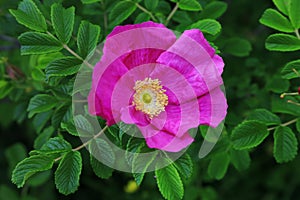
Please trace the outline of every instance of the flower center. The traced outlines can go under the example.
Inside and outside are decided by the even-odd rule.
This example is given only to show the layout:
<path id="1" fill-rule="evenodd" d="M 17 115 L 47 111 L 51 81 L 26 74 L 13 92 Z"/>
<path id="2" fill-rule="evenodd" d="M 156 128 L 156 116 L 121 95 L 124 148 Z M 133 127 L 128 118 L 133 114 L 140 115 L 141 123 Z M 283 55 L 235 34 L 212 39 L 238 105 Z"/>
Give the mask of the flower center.
<path id="1" fill-rule="evenodd" d="M 162 111 L 165 111 L 165 107 L 168 103 L 168 96 L 164 93 L 167 91 L 163 89 L 161 84 L 159 80 L 157 79 L 145 78 L 143 81 L 139 80 L 135 82 L 135 86 L 134 87 L 135 93 L 133 97 L 133 104 L 137 110 L 141 111 L 148 115 L 151 119 L 155 116 L 159 115 Z"/>

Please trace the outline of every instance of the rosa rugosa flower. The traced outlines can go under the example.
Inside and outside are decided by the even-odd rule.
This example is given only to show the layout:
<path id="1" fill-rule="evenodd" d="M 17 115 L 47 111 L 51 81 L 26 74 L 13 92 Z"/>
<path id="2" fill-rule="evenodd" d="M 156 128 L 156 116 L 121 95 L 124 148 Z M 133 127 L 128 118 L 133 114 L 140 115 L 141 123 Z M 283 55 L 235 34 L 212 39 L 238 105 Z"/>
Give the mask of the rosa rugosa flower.
<path id="1" fill-rule="evenodd" d="M 108 35 L 104 45 L 102 58 L 96 65 L 93 72 L 92 87 L 88 98 L 89 112 L 94 115 L 104 118 L 109 126 L 122 121 L 129 124 L 136 124 L 145 138 L 148 147 L 173 152 L 178 152 L 192 143 L 194 139 L 189 135 L 188 130 L 202 125 L 218 126 L 225 117 L 227 108 L 226 98 L 220 87 L 223 83 L 221 76 L 224 65 L 221 57 L 215 54 L 215 50 L 211 47 L 200 31 L 195 29 L 185 31 L 177 40 L 174 33 L 163 25 L 151 22 L 146 22 L 141 24 L 118 26 Z"/>

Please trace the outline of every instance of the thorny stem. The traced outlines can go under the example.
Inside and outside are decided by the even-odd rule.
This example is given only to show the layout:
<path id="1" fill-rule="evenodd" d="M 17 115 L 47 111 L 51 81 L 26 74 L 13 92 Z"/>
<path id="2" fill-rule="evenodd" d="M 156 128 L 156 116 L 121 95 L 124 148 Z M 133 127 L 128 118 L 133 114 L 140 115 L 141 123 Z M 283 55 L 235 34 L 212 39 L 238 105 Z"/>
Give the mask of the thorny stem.
<path id="1" fill-rule="evenodd" d="M 141 10 L 149 15 L 153 21 L 158 21 L 154 15 L 148 10 L 140 5 L 141 4 L 136 3 L 135 5 Z"/>
<path id="2" fill-rule="evenodd" d="M 171 12 L 167 18 L 165 24 L 167 26 L 171 19 L 173 17 L 179 6 L 178 3 L 176 5 Z"/>
<path id="3" fill-rule="evenodd" d="M 78 151 L 90 144 L 92 141 L 93 140 L 97 138 L 103 134 L 105 130 L 106 131 L 108 127 L 107 124 L 98 134 L 94 135 L 94 137 L 81 145 L 71 150 L 74 151 Z M 59 157 L 54 160 L 56 162 L 62 159 L 62 156 Z"/>
<path id="4" fill-rule="evenodd" d="M 298 118 L 296 118 L 292 120 L 285 123 L 278 125 L 281 126 L 287 126 L 296 122 L 297 122 Z M 276 126 L 274 127 L 269 128 L 266 130 L 270 131 L 275 129 L 279 126 Z"/>

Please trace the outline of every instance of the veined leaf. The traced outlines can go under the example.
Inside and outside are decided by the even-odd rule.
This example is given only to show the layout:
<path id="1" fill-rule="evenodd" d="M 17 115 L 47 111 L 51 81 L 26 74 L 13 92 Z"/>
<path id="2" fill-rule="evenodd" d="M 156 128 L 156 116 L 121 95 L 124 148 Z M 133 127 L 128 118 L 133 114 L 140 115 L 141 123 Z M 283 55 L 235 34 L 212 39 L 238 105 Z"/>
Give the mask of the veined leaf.
<path id="1" fill-rule="evenodd" d="M 290 0 L 273 0 L 273 2 L 280 11 L 286 15 L 288 15 L 288 9 L 290 2 Z"/>
<path id="2" fill-rule="evenodd" d="M 250 165 L 251 159 L 247 150 L 233 150 L 232 149 L 230 158 L 232 163 L 237 170 L 240 171 L 246 170 Z"/>
<path id="3" fill-rule="evenodd" d="M 225 41 L 224 46 L 222 50 L 223 51 L 229 54 L 240 57 L 244 57 L 249 55 L 252 49 L 251 43 L 248 41 L 244 39 L 236 37 L 232 38 L 231 38 Z"/>
<path id="4" fill-rule="evenodd" d="M 47 78 L 51 77 L 52 76 L 65 76 L 72 75 L 78 72 L 81 66 L 82 62 L 82 61 L 75 57 L 73 57 L 69 56 L 71 57 L 66 57 L 54 60 L 53 62 L 49 63 L 47 67 L 46 68 L 46 74 Z"/>
<path id="5" fill-rule="evenodd" d="M 288 9 L 289 13 L 289 16 L 292 24 L 294 28 L 295 29 L 299 29 L 300 27 L 300 17 L 299 12 L 300 14 L 300 1 L 298 0 L 289 0 L 290 2 Z"/>
<path id="6" fill-rule="evenodd" d="M 193 163 L 191 157 L 190 158 L 189 154 L 186 153 L 183 155 L 174 162 L 174 165 L 180 174 L 186 179 L 190 178 L 193 172 Z"/>
<path id="7" fill-rule="evenodd" d="M 293 51 L 300 50 L 300 39 L 294 36 L 286 34 L 273 34 L 268 37 L 266 41 L 266 48 L 271 51 Z"/>
<path id="8" fill-rule="evenodd" d="M 247 118 L 247 120 L 255 120 L 260 121 L 266 124 L 267 125 L 277 125 L 281 124 L 281 121 L 279 117 L 271 112 L 265 109 L 257 109 L 250 113 L 250 114 Z"/>
<path id="9" fill-rule="evenodd" d="M 288 127 L 279 127 L 275 130 L 274 137 L 274 156 L 276 160 L 278 163 L 282 163 L 290 161 L 294 159 L 297 154 L 298 146 L 297 138 L 296 137 L 292 130 Z"/>
<path id="10" fill-rule="evenodd" d="M 44 112 L 50 110 L 58 104 L 58 101 L 52 96 L 45 94 L 38 94 L 30 99 L 29 105 L 27 109 L 28 112 L 29 110 L 29 117 L 31 118 L 34 114 Z"/>
<path id="11" fill-rule="evenodd" d="M 213 157 L 212 158 L 209 164 L 208 169 L 208 174 L 212 177 L 218 180 L 222 179 L 225 175 L 227 171 L 230 162 L 230 158 L 229 156 L 226 152 L 224 153 L 218 154 Z"/>
<path id="12" fill-rule="evenodd" d="M 206 5 L 202 12 L 200 13 L 200 17 L 203 19 L 216 19 L 223 15 L 224 13 L 227 9 L 227 3 L 219 1 L 214 1 Z"/>
<path id="13" fill-rule="evenodd" d="M 295 60 L 290 62 L 285 65 L 281 72 L 282 78 L 288 79 L 299 78 L 299 76 L 297 75 L 300 74 L 300 60 Z M 297 73 L 298 71 L 298 74 Z"/>
<path id="14" fill-rule="evenodd" d="M 79 185 L 79 181 L 82 168 L 82 159 L 81 154 L 77 151 L 71 151 L 65 154 L 60 162 L 58 167 L 55 173 L 55 184 L 60 193 L 67 195 L 75 192 L 77 189 Z"/>
<path id="15" fill-rule="evenodd" d="M 58 38 L 62 43 L 67 44 L 69 41 L 72 35 L 74 25 L 75 9 L 74 7 L 71 7 L 67 9 L 63 8 L 61 4 L 56 4 L 58 3 L 51 5 L 51 20 L 56 34 Z"/>
<path id="16" fill-rule="evenodd" d="M 18 9 L 19 10 L 10 10 L 10 12 L 16 19 L 19 23 L 33 30 L 43 32 L 47 31 L 47 27 L 45 18 L 44 17 L 38 8 L 32 0 L 24 0 L 19 4 Z"/>
<path id="17" fill-rule="evenodd" d="M 202 6 L 201 5 L 198 1 L 194 0 L 180 0 L 179 3 L 179 8 L 183 10 L 192 11 L 200 11 L 202 10 Z"/>
<path id="18" fill-rule="evenodd" d="M 253 120 L 249 120 L 251 121 L 245 121 L 237 126 L 233 131 L 231 137 L 233 143 L 233 147 L 236 149 L 240 150 L 247 149 L 254 147 L 258 145 L 267 137 L 269 133 L 265 124 L 261 122 Z"/>
<path id="19" fill-rule="evenodd" d="M 213 19 L 203 19 L 205 20 L 200 20 L 197 22 L 191 25 L 191 28 L 195 28 L 200 29 L 203 33 L 207 33 L 213 35 L 215 35 L 221 31 L 221 26 L 219 22 Z"/>
<path id="20" fill-rule="evenodd" d="M 56 130 L 51 126 L 49 127 L 44 129 L 42 133 L 40 133 L 38 137 L 35 139 L 34 143 L 34 147 L 35 149 L 39 149 L 47 142 L 54 132 Z"/>
<path id="21" fill-rule="evenodd" d="M 22 34 L 21 34 L 19 38 L 18 38 L 21 44 L 21 53 L 22 55 L 39 54 L 43 54 L 60 51 L 63 47 L 61 43 L 55 38 L 43 33 L 31 32 L 27 32 Z"/>
<path id="22" fill-rule="evenodd" d="M 300 116 L 300 107 L 297 105 L 290 103 L 286 102 L 289 100 L 296 102 L 297 102 L 297 99 L 296 99 L 291 96 L 287 96 L 283 99 L 278 97 L 272 99 L 272 112 L 277 113 L 282 113 L 289 114 L 295 116 Z"/>
<path id="23" fill-rule="evenodd" d="M 80 1 L 84 4 L 90 4 L 102 1 L 100 0 L 82 0 Z"/>
<path id="24" fill-rule="evenodd" d="M 151 11 L 155 9 L 158 5 L 159 0 L 145 0 L 144 3 L 145 3 L 145 7 L 149 10 Z"/>
<path id="25" fill-rule="evenodd" d="M 109 18 L 111 22 L 111 25 L 114 26 L 118 25 L 128 18 L 136 9 L 137 8 L 134 2 L 128 1 L 120 1 L 115 5 L 109 15 Z"/>

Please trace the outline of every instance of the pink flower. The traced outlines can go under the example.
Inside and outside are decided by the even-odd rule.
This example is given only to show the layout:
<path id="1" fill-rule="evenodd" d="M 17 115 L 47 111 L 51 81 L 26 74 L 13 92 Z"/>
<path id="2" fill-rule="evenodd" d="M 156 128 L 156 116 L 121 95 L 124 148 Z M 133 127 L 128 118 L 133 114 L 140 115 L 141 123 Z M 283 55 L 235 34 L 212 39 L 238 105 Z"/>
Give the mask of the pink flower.
<path id="1" fill-rule="evenodd" d="M 106 39 L 101 60 L 96 65 L 93 72 L 92 87 L 88 98 L 89 112 L 94 115 L 104 118 L 109 126 L 122 121 L 129 124 L 136 124 L 145 138 L 148 147 L 173 152 L 177 152 L 185 148 L 195 140 L 189 135 L 188 130 L 205 124 L 215 128 L 225 118 L 227 107 L 226 99 L 220 87 L 223 83 L 221 76 L 224 65 L 222 58 L 215 54 L 215 50 L 211 47 L 200 31 L 196 29 L 185 31 L 177 40 L 174 33 L 163 25 L 151 22 L 146 22 L 141 24 L 121 26 L 116 27 Z"/>

